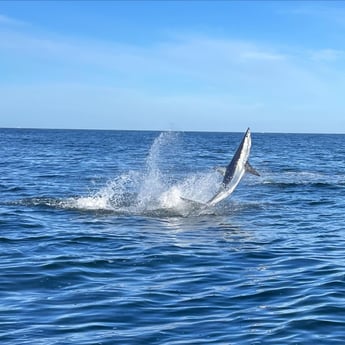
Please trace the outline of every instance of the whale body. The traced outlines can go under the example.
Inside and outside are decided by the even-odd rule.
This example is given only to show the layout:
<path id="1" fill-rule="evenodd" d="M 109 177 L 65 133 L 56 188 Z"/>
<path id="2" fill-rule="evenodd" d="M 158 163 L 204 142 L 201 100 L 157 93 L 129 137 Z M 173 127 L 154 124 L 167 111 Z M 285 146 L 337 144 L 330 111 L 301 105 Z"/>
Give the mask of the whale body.
<path id="1" fill-rule="evenodd" d="M 246 172 L 253 174 L 257 176 L 260 176 L 258 172 L 252 167 L 248 161 L 251 147 L 251 133 L 249 128 L 248 128 L 234 156 L 230 162 L 227 167 L 218 167 L 216 170 L 224 176 L 220 187 L 216 194 L 209 200 L 205 203 L 200 202 L 181 197 L 181 199 L 185 201 L 193 204 L 196 206 L 213 206 L 226 198 L 231 195 L 238 185 L 242 178 Z"/>
<path id="2" fill-rule="evenodd" d="M 221 186 L 218 191 L 206 204 L 212 206 L 218 203 L 224 199 L 231 195 L 238 185 L 242 178 L 246 172 L 259 176 L 259 173 L 252 167 L 248 161 L 251 147 L 251 136 L 250 129 L 248 128 L 234 156 L 231 161 L 226 168 L 222 170 L 218 169 L 219 172 L 223 173 L 224 177 Z"/>

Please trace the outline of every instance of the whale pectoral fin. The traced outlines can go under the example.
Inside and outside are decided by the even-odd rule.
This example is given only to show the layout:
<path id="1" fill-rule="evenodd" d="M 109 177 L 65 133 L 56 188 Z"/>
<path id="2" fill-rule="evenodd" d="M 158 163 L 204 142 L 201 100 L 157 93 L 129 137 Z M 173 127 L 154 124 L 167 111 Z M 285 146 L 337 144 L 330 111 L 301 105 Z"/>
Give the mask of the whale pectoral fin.
<path id="1" fill-rule="evenodd" d="M 193 205 L 193 206 L 200 207 L 206 206 L 206 204 L 204 203 L 193 200 L 186 198 L 180 196 L 180 199 L 184 201 Z"/>
<path id="2" fill-rule="evenodd" d="M 245 168 L 246 172 L 250 173 L 256 176 L 260 176 L 260 174 L 251 166 L 249 162 L 247 162 L 245 166 Z"/>
<path id="3" fill-rule="evenodd" d="M 226 167 L 216 167 L 215 170 L 223 176 L 225 176 L 226 171 Z"/>

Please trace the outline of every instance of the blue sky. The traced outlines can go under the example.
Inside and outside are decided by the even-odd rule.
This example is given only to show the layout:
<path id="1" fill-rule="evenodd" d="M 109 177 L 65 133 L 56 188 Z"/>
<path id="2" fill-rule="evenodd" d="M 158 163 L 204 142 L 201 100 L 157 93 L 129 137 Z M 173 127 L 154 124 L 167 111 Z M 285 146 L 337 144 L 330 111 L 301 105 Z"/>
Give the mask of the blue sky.
<path id="1" fill-rule="evenodd" d="M 0 127 L 127 129 L 226 131 L 243 131 L 249 126 L 256 132 L 302 132 L 345 133 L 345 1 L 197 1 L 0 1 Z"/>

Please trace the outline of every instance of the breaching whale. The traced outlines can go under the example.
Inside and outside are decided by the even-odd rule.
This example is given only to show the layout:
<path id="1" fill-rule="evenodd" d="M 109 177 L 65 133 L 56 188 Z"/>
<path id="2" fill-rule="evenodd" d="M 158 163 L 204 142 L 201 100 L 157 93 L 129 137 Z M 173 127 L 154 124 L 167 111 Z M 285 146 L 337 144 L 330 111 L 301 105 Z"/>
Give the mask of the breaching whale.
<path id="1" fill-rule="evenodd" d="M 234 156 L 231 161 L 226 168 L 224 172 L 224 177 L 220 188 L 218 191 L 206 204 L 212 206 L 216 204 L 231 195 L 235 189 L 246 172 L 259 176 L 259 173 L 252 167 L 248 161 L 251 147 L 251 136 L 250 129 L 248 128 Z"/>
<path id="2" fill-rule="evenodd" d="M 203 205 L 209 206 L 213 206 L 215 205 L 232 194 L 246 172 L 259 176 L 259 174 L 248 162 L 251 146 L 251 136 L 250 129 L 248 128 L 234 156 L 231 161 L 226 168 L 219 168 L 216 170 L 224 175 L 222 183 L 217 193 L 209 200 Z M 188 201 L 194 202 L 194 201 L 183 198 L 183 200 Z"/>

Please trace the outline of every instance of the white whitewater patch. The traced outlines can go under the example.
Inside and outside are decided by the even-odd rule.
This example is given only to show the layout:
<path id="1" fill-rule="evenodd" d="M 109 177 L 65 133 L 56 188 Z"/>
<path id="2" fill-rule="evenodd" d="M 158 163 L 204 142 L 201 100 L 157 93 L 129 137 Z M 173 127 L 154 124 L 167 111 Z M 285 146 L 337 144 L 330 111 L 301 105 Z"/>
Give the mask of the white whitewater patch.
<path id="1" fill-rule="evenodd" d="M 61 204 L 68 208 L 72 208 L 84 210 L 109 210 L 109 211 L 113 210 L 113 208 L 108 199 L 104 197 L 100 196 L 92 196 L 88 197 L 71 198 Z"/>
<path id="2" fill-rule="evenodd" d="M 68 208 L 86 210 L 91 210 L 112 211 L 124 209 L 129 206 L 131 191 L 135 191 L 138 180 L 140 177 L 138 173 L 134 172 L 128 172 L 130 173 L 123 174 L 108 182 L 108 184 L 95 193 L 84 197 L 80 197 L 70 198 L 62 202 L 64 207 Z"/>
<path id="3" fill-rule="evenodd" d="M 195 206 L 181 199 L 182 197 L 205 203 L 217 190 L 222 177 L 215 171 L 192 174 L 179 181 L 172 181 L 172 177 L 167 173 L 163 173 L 160 165 L 167 160 L 166 153 L 175 147 L 178 139 L 178 134 L 173 132 L 163 132 L 156 138 L 151 147 L 146 161 L 146 165 L 142 172 L 129 171 L 117 177 L 100 190 L 88 196 L 75 198 L 70 198 L 64 201 L 64 207 L 69 208 L 82 210 L 105 211 L 109 211 L 127 214 L 145 215 L 149 214 L 158 215 L 166 215 L 164 214 L 186 216 L 192 214 L 200 213 L 200 209 L 196 211 Z M 204 213 L 208 211 L 203 210 Z"/>

